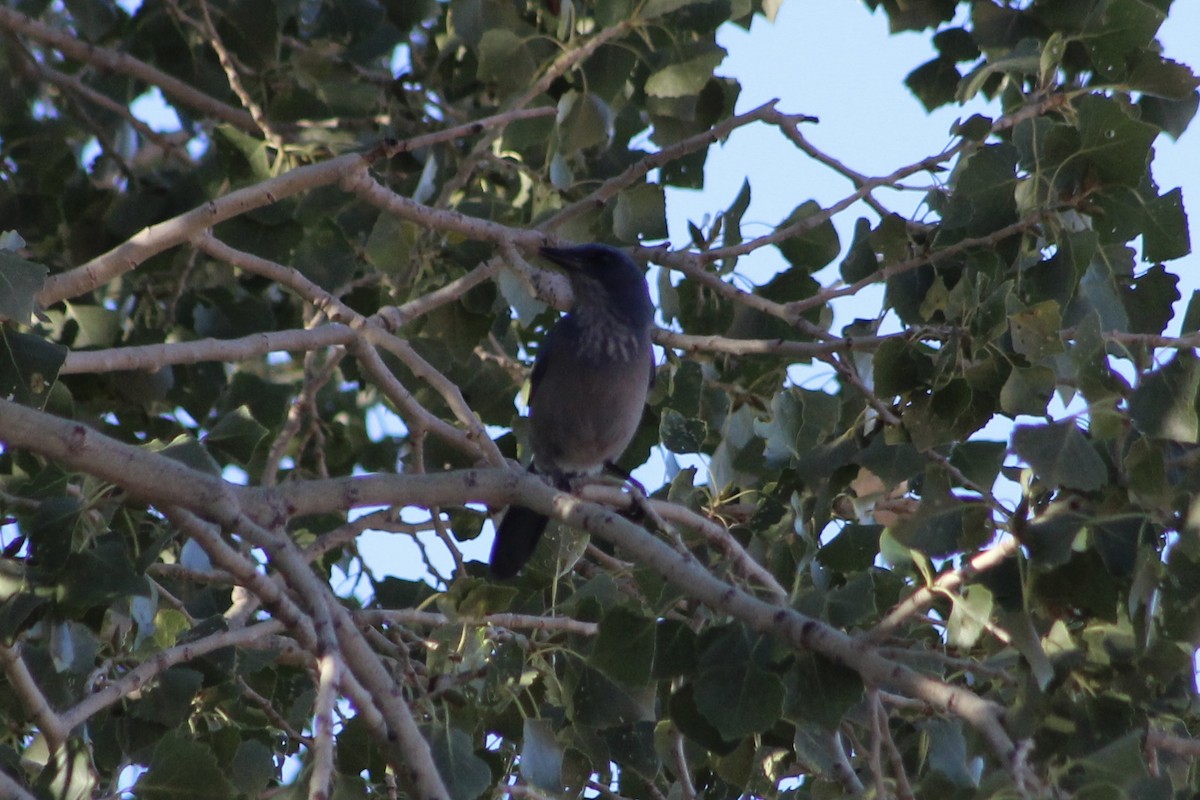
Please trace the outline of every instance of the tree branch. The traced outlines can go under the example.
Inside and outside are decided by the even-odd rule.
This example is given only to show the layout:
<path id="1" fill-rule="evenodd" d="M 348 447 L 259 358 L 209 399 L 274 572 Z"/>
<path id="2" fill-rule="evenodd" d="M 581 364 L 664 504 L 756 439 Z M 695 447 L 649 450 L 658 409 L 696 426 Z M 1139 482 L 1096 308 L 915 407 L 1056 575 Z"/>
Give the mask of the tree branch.
<path id="1" fill-rule="evenodd" d="M 39 730 L 45 738 L 50 752 L 54 754 L 65 742 L 72 727 L 51 706 L 30 672 L 21 655 L 19 642 L 12 645 L 0 644 L 0 662 L 8 679 L 8 683 L 37 725 Z"/>

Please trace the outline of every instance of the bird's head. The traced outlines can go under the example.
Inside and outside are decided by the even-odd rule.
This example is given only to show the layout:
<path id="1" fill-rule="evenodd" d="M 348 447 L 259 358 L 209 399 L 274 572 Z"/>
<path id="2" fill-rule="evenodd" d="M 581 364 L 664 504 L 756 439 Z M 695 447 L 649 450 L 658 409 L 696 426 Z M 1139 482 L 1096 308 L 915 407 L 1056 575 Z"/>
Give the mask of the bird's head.
<path id="1" fill-rule="evenodd" d="M 563 269 L 570 280 L 575 299 L 573 310 L 598 309 L 617 314 L 636 326 L 649 325 L 653 317 L 653 309 L 643 271 L 627 254 L 615 248 L 600 244 L 588 244 L 564 248 L 542 247 L 540 254 Z"/>

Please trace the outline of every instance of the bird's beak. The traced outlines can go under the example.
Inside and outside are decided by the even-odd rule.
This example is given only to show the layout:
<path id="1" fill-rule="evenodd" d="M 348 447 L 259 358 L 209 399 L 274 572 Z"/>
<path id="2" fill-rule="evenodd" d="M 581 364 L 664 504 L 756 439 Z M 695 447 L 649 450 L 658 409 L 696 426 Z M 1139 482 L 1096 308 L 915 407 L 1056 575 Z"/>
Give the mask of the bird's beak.
<path id="1" fill-rule="evenodd" d="M 584 260 L 575 248 L 540 247 L 539 251 L 540 255 L 569 272 L 578 272 L 584 268 Z"/>

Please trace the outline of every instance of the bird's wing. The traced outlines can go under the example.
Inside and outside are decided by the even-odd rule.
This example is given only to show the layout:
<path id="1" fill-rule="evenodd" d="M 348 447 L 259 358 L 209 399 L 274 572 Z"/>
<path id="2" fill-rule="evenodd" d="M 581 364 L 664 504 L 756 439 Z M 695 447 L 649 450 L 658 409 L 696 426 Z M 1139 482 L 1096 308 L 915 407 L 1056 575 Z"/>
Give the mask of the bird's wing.
<path id="1" fill-rule="evenodd" d="M 565 325 L 567 325 L 566 318 L 562 318 L 551 328 L 544 339 L 533 367 L 530 378 L 530 389 L 526 405 L 531 405 L 540 383 L 546 371 L 548 364 L 556 358 L 555 354 L 562 348 L 563 344 L 561 340 L 564 336 Z"/>

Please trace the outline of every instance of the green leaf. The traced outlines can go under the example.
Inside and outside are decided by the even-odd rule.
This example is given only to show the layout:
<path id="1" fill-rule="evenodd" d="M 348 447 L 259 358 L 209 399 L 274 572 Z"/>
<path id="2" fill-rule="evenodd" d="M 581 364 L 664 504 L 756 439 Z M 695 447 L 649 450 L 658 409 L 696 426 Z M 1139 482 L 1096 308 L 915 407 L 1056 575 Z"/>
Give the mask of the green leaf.
<path id="1" fill-rule="evenodd" d="M 1014 350 L 1034 362 L 1063 352 L 1064 348 L 1060 335 L 1062 327 L 1060 309 L 1057 302 L 1048 300 L 1014 312 L 1008 315 Z"/>
<path id="2" fill-rule="evenodd" d="M 1150 147 L 1158 132 L 1155 127 L 1132 118 L 1116 101 L 1090 93 L 1078 101 L 1078 124 L 1081 142 L 1080 153 L 1104 182 L 1134 187 L 1140 183 L 1147 172 L 1150 155 Z"/>
<path id="3" fill-rule="evenodd" d="M 954 598 L 950 616 L 946 629 L 948 644 L 956 649 L 968 651 L 973 648 L 990 622 L 993 605 L 993 594 L 985 587 L 978 584 L 967 585 L 961 596 Z"/>
<path id="4" fill-rule="evenodd" d="M 814 723 L 829 731 L 837 730 L 846 714 L 862 701 L 864 688 L 862 680 L 856 671 L 814 652 L 797 653 L 794 674 L 794 689 L 788 696 L 788 718 L 805 723 Z"/>
<path id="5" fill-rule="evenodd" d="M 1200 388 L 1200 364 L 1192 350 L 1178 350 L 1173 358 L 1161 368 L 1144 376 L 1129 401 L 1129 412 L 1134 425 L 1147 436 L 1191 443 L 1200 442 L 1200 419 L 1197 414 L 1197 393 Z"/>
<path id="6" fill-rule="evenodd" d="M 1028 549 L 1031 562 L 1041 567 L 1050 568 L 1062 566 L 1070 560 L 1076 538 L 1087 521 L 1087 517 L 1060 504 L 1055 505 L 1029 525 L 1022 541 Z"/>
<path id="7" fill-rule="evenodd" d="M 1200 289 L 1193 292 L 1184 313 L 1181 325 L 1181 335 L 1185 336 L 1189 334 L 1200 330 Z"/>
<path id="8" fill-rule="evenodd" d="M 28 324 L 36 306 L 35 296 L 43 287 L 49 269 L 39 264 L 26 260 L 9 250 L 0 248 L 0 321 L 11 320 L 21 324 Z"/>
<path id="9" fill-rule="evenodd" d="M 1149 95 L 1178 101 L 1188 98 L 1196 89 L 1200 81 L 1187 65 L 1147 52 L 1137 62 L 1125 82 L 1130 89 Z"/>
<path id="10" fill-rule="evenodd" d="M 382 780 L 388 766 L 379 744 L 375 742 L 365 720 L 361 716 L 357 715 L 345 721 L 336 738 L 337 742 L 336 755 L 338 770 L 345 774 L 356 775 L 365 771 L 375 780 Z"/>
<path id="11" fill-rule="evenodd" d="M 476 75 L 479 81 L 494 83 L 506 92 L 526 87 L 535 74 L 537 64 L 526 42 L 511 30 L 503 28 L 493 28 L 484 32 L 479 44 L 479 61 Z"/>
<path id="12" fill-rule="evenodd" d="M 1040 416 L 1045 414 L 1047 405 L 1052 397 L 1056 386 L 1056 377 L 1053 370 L 1043 365 L 1026 368 L 1013 368 L 1000 393 L 1000 408 L 1009 416 L 1028 415 Z"/>
<path id="13" fill-rule="evenodd" d="M 115 27 L 119 25 L 124 15 L 114 4 L 97 0 L 65 0 L 65 5 L 70 12 L 72 23 L 85 39 L 94 42 L 103 39 Z"/>
<path id="14" fill-rule="evenodd" d="M 981 505 L 964 503 L 951 493 L 944 479 L 939 479 L 940 486 L 932 486 L 931 475 L 927 472 L 921 501 L 915 514 L 900 518 L 889 529 L 897 541 L 932 558 L 939 558 L 984 543 L 991 534 L 986 511 Z"/>
<path id="15" fill-rule="evenodd" d="M 19 403 L 41 409 L 45 406 L 68 352 L 66 348 L 35 335 L 16 332 L 6 327 L 0 327 L 0 397 L 14 400 Z"/>
<path id="16" fill-rule="evenodd" d="M 239 743 L 233 758 L 229 765 L 229 777 L 239 793 L 252 797 L 258 796 L 266 789 L 275 774 L 275 768 L 272 749 L 256 739 L 246 739 Z"/>
<path id="17" fill-rule="evenodd" d="M 928 739 L 927 750 L 930 770 L 939 774 L 954 786 L 961 789 L 974 789 L 978 784 L 972 765 L 968 764 L 969 759 L 967 745 L 964 735 L 962 721 L 957 719 L 922 720 L 918 725 Z"/>
<path id="18" fill-rule="evenodd" d="M 701 419 L 687 418 L 673 408 L 666 408 L 660 417 L 659 438 L 663 446 L 675 453 L 680 454 L 700 452 L 707 435 L 707 424 Z"/>
<path id="19" fill-rule="evenodd" d="M 667 98 L 692 97 L 698 95 L 713 76 L 713 71 L 724 59 L 727 51 L 713 44 L 709 49 L 685 61 L 668 65 L 650 75 L 645 84 L 645 92 L 652 97 Z"/>
<path id="20" fill-rule="evenodd" d="M 1016 169 L 1018 157 L 1018 150 L 1011 144 L 1005 143 L 985 146 L 964 156 L 956 166 L 953 177 L 953 191 L 943 215 L 943 230 L 938 232 L 938 245 L 949 244 L 961 237 L 984 235 L 1015 221 L 1017 208 L 1015 194 L 1017 186 Z"/>
<path id="21" fill-rule="evenodd" d="M 431 747 L 435 763 L 452 800 L 474 800 L 485 792 L 492 782 L 491 769 L 475 752 L 470 735 L 457 728 L 448 728 L 438 725 L 430 733 Z"/>
<path id="22" fill-rule="evenodd" d="M 542 719 L 526 718 L 524 721 L 520 755 L 520 772 L 522 777 L 528 784 L 551 793 L 558 793 L 564 791 L 563 778 L 563 763 L 564 751 L 562 746 L 557 740 L 552 726 L 549 721 Z"/>
<path id="23" fill-rule="evenodd" d="M 1181 188 L 1176 188 L 1148 202 L 1146 212 L 1146 226 L 1143 232 L 1143 259 L 1152 262 L 1160 262 L 1180 258 L 1190 253 L 1191 249 L 1187 215 L 1184 209 L 1182 192 Z"/>
<path id="24" fill-rule="evenodd" d="M 180 797 L 187 797 L 199 800 L 224 800 L 235 797 L 236 790 L 226 777 L 225 770 L 209 747 L 187 735 L 172 731 L 161 738 L 155 748 L 148 768 L 135 785 L 138 797 L 148 800 L 173 800 Z"/>
<path id="25" fill-rule="evenodd" d="M 794 458 L 800 458 L 825 439 L 837 424 L 839 406 L 838 399 L 824 392 L 793 389 L 776 393 L 771 404 L 771 418 L 767 421 L 755 420 L 754 433 L 765 440 L 765 454 L 768 465 L 782 465 Z"/>
<path id="26" fill-rule="evenodd" d="M 872 566 L 879 551 L 879 539 L 883 529 L 878 525 L 861 525 L 852 523 L 843 527 L 834 538 L 820 548 L 817 554 L 818 561 L 829 569 L 846 573 L 850 573 L 867 569 Z"/>
<path id="27" fill-rule="evenodd" d="M 613 134 L 612 110 L 597 94 L 571 91 L 563 95 L 558 104 L 556 122 L 558 130 L 558 149 L 560 153 L 568 155 L 589 149 L 606 147 Z M 643 185 L 635 187 L 629 191 L 647 188 Z"/>
<path id="28" fill-rule="evenodd" d="M 995 481 L 1003 464 L 1007 449 L 1006 442 L 977 440 L 957 443 L 951 452 L 950 463 L 977 485 L 990 488 Z"/>
<path id="29" fill-rule="evenodd" d="M 606 614 L 600 623 L 600 629 L 589 662 L 613 680 L 633 688 L 645 686 L 649 681 L 655 656 L 656 626 L 653 620 L 618 606 Z"/>
<path id="30" fill-rule="evenodd" d="M 45 752 L 45 739 L 39 735 L 22 754 L 23 759 L 32 764 L 45 764 L 35 783 L 36 795 L 40 797 L 52 797 L 56 800 L 86 800 L 97 796 L 98 777 L 94 768 L 89 750 L 76 740 L 69 740 L 52 754 Z M 20 767 L 14 763 L 12 767 Z"/>
<path id="31" fill-rule="evenodd" d="M 149 591 L 146 578 L 136 571 L 124 543 L 115 532 L 100 536 L 92 547 L 71 555 L 66 566 L 70 578 L 61 589 L 60 604 L 70 612 L 81 613 L 85 610 L 107 606 L 120 599 L 136 594 L 145 594 Z"/>
<path id="32" fill-rule="evenodd" d="M 994 76 L 1009 73 L 1020 75 L 1037 75 L 1041 69 L 1043 45 L 1035 39 L 1023 39 L 1008 51 L 996 56 L 989 56 L 987 60 L 962 79 L 957 90 L 956 98 L 960 103 L 964 103 L 972 98 L 982 90 Z"/>
<path id="33" fill-rule="evenodd" d="M 744 180 L 737 196 L 731 205 L 721 216 L 723 241 L 721 245 L 725 248 L 735 247 L 742 243 L 741 221 L 751 201 L 751 188 L 748 180 Z M 721 264 L 721 273 L 731 272 L 736 264 L 737 259 L 735 258 L 724 259 Z"/>
<path id="34" fill-rule="evenodd" d="M 74 320 L 78 327 L 72 345 L 74 349 L 111 347 L 120 335 L 121 317 L 117 312 L 97 305 L 66 303 L 69 318 Z"/>
<path id="35" fill-rule="evenodd" d="M 146 445 L 147 449 L 178 461 L 189 467 L 217 476 L 221 476 L 221 466 L 212 456 L 202 444 L 186 434 L 182 434 L 164 447 L 159 441 Z"/>
<path id="36" fill-rule="evenodd" d="M 700 668 L 695 685 L 695 705 L 718 731 L 723 739 L 730 740 L 769 729 L 780 718 L 785 694 L 784 686 L 778 675 L 763 668 L 755 657 L 752 642 L 746 630 L 734 624 L 712 634 L 703 645 L 700 660 Z"/>
<path id="37" fill-rule="evenodd" d="M 1110 80 L 1119 80 L 1125 75 L 1127 60 L 1131 54 L 1148 48 L 1166 17 L 1166 11 L 1145 0 L 1104 0 L 1088 15 L 1082 40 L 1091 58 L 1092 65 L 1099 74 Z"/>
<path id="38" fill-rule="evenodd" d="M 222 416 L 203 439 L 203 443 L 207 448 L 225 455 L 241 466 L 249 464 L 259 443 L 268 435 L 269 431 L 254 419 L 246 407 L 241 406 Z"/>
<path id="39" fill-rule="evenodd" d="M 737 740 L 731 741 L 724 739 L 719 731 L 698 708 L 695 696 L 696 686 L 689 681 L 671 695 L 669 706 L 669 712 L 671 721 L 685 737 L 705 748 L 719 754 L 732 752 L 737 746 Z"/>
<path id="40" fill-rule="evenodd" d="M 172 728 L 188 720 L 192 706 L 203 683 L 204 677 L 199 671 L 179 666 L 174 666 L 162 672 L 153 688 L 134 706 L 133 713 L 139 719 L 158 723 L 168 728 Z"/>
<path id="41" fill-rule="evenodd" d="M 697 635 L 686 623 L 679 620 L 663 619 L 657 622 L 655 629 L 655 658 L 653 668 L 653 678 L 660 679 L 695 673 L 697 666 Z"/>
<path id="42" fill-rule="evenodd" d="M 957 90 L 962 77 L 953 60 L 937 57 L 921 65 L 908 74 L 903 82 L 924 107 L 926 111 L 930 112 L 955 100 Z"/>
<path id="43" fill-rule="evenodd" d="M 1200 92 L 1194 91 L 1181 100 L 1172 100 L 1145 95 L 1138 102 L 1142 120 L 1161 129 L 1176 141 L 1182 135 L 1200 108 Z"/>
<path id="44" fill-rule="evenodd" d="M 1086 491 L 1097 490 L 1108 481 L 1108 470 L 1103 461 L 1071 419 L 1046 425 L 1022 425 L 1016 427 L 1012 436 L 1012 449 L 1031 466 L 1045 483 Z"/>
<path id="45" fill-rule="evenodd" d="M 874 437 L 865 449 L 861 450 L 856 457 L 855 462 L 866 468 L 882 479 L 887 486 L 891 487 L 918 474 L 922 471 L 926 461 L 912 444 L 904 443 L 893 445 L 887 443 L 884 436 L 880 435 Z"/>
<path id="46" fill-rule="evenodd" d="M 1092 526 L 1092 537 L 1095 549 L 1110 574 L 1120 578 L 1132 576 L 1136 568 L 1139 555 L 1139 545 L 1145 532 L 1152 527 L 1149 522 L 1142 514 L 1138 514 L 1095 522 Z"/>
<path id="47" fill-rule="evenodd" d="M 418 242 L 420 230 L 414 223 L 387 213 L 380 213 L 377 218 L 364 248 L 364 256 L 371 265 L 385 274 L 395 276 L 400 283 L 407 284 L 413 279 L 414 267 L 411 257 Z"/>
<path id="48" fill-rule="evenodd" d="M 69 672 L 85 675 L 95 667 L 95 658 L 101 647 L 96 637 L 86 625 L 70 620 L 51 625 L 49 636 L 49 652 L 56 671 L 60 673 Z"/>
<path id="49" fill-rule="evenodd" d="M 897 337 L 883 342 L 872 358 L 872 367 L 875 380 L 875 390 L 881 398 L 889 398 L 901 395 L 914 390 L 927 388 L 933 380 L 934 366 L 933 361 L 923 346 Z"/>
<path id="50" fill-rule="evenodd" d="M 840 274 L 847 283 L 853 283 L 876 273 L 879 268 L 879 262 L 870 238 L 872 230 L 870 223 L 866 218 L 861 217 L 856 221 L 853 239 L 846 256 L 840 266 Z"/>
<path id="51" fill-rule="evenodd" d="M 1130 332 L 1156 335 L 1162 333 L 1173 315 L 1173 303 L 1181 297 L 1176 287 L 1180 278 L 1173 273 L 1168 272 L 1162 265 L 1156 265 L 1138 277 L 1132 285 L 1121 286 L 1120 294 L 1129 319 L 1129 328 Z"/>
<path id="52" fill-rule="evenodd" d="M 650 685 L 645 687 L 631 688 L 617 683 L 586 662 L 580 670 L 580 675 L 571 698 L 575 723 L 594 728 L 602 728 L 627 723 L 632 720 L 652 719 L 657 687 Z"/>
<path id="53" fill-rule="evenodd" d="M 809 200 L 797 207 L 777 226 L 776 232 L 797 225 L 803 227 L 800 231 L 789 236 L 776 245 L 780 251 L 792 266 L 810 273 L 818 270 L 833 261 L 840 252 L 840 243 L 837 232 L 829 218 L 814 225 L 803 221 L 823 211 L 815 200 Z"/>
<path id="54" fill-rule="evenodd" d="M 613 228 L 615 236 L 622 241 L 633 243 L 642 240 L 665 239 L 668 234 L 666 218 L 665 195 L 663 187 L 656 184 L 645 184 L 622 191 L 618 196 L 613 214 Z"/>

